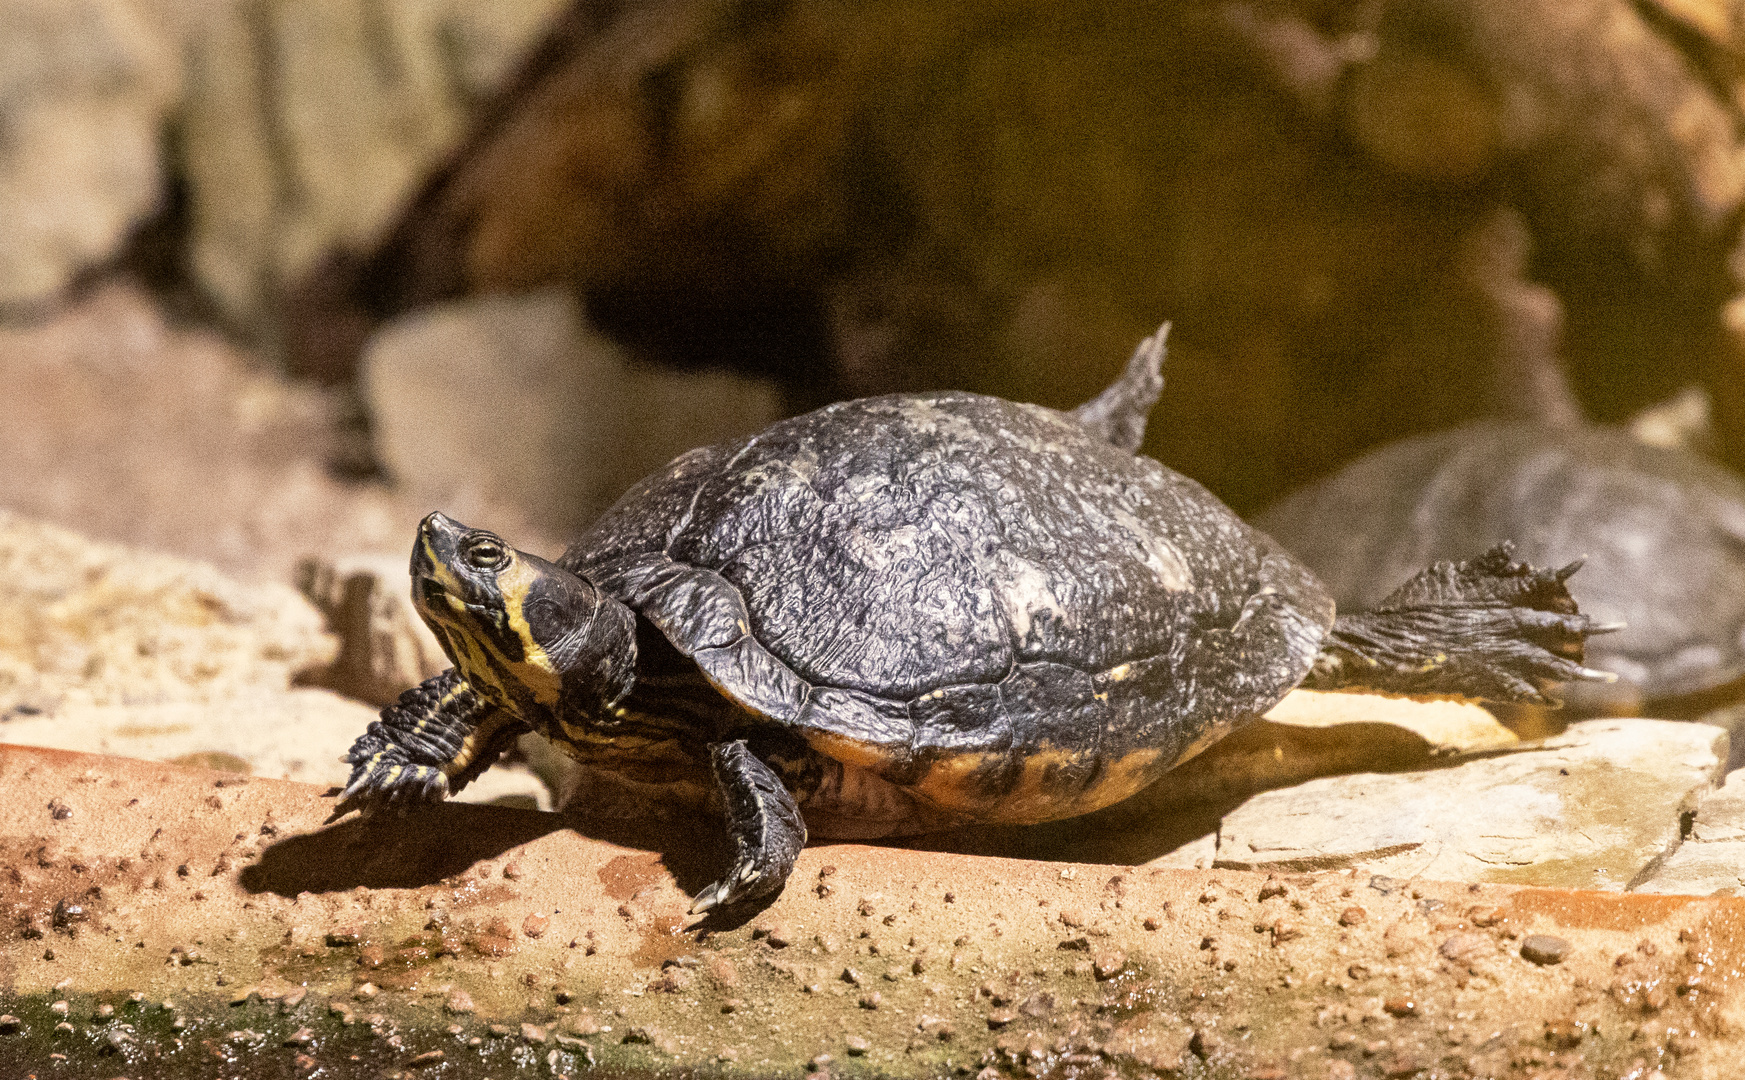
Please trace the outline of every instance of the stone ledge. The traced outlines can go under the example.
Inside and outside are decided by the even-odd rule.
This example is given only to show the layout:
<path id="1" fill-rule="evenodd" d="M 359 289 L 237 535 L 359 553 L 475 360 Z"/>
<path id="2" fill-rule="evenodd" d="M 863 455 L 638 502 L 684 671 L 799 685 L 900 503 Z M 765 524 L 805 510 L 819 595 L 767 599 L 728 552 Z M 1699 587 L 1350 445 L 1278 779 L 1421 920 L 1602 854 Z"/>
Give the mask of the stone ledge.
<path id="1" fill-rule="evenodd" d="M 685 897 L 721 868 L 711 828 L 693 827 L 653 837 L 581 835 L 582 818 L 451 804 L 397 822 L 321 824 L 330 804 L 311 786 L 43 749 L 0 747 L 0 861 L 11 867 L 0 930 L 4 999 L 0 1055 L 19 1062 L 62 1053 L 67 1075 L 168 1072 L 216 1050 L 246 1068 L 372 1077 L 443 1060 L 446 1076 L 507 1075 L 513 1065 L 573 1077 L 591 1063 L 627 1074 L 798 1075 L 810 1066 L 845 1076 L 1001 1076 L 1087 1068 L 1130 1075 L 1353 1077 L 1506 1073 L 1514 1062 L 1612 1075 L 1662 1068 L 1677 1076 L 1722 1076 L 1738 1056 L 1745 1007 L 1724 989 L 1745 973 L 1745 902 L 1397 880 L 1347 872 L 1279 875 L 1034 862 L 835 843 L 807 849 L 783 895 L 763 911 L 686 928 Z"/>

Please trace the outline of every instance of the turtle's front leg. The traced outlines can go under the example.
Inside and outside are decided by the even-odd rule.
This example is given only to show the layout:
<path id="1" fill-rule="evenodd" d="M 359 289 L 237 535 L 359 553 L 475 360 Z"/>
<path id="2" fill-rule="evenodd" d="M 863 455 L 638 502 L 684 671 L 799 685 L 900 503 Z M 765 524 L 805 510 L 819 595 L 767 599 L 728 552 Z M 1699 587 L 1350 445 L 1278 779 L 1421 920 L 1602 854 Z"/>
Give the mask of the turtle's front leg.
<path id="1" fill-rule="evenodd" d="M 344 758 L 354 766 L 329 822 L 356 808 L 366 817 L 386 807 L 406 808 L 421 803 L 436 802 L 459 791 L 492 764 L 527 726 L 507 711 L 481 698 L 453 668 L 401 694 L 352 746 Z"/>
<path id="2" fill-rule="evenodd" d="M 711 766 L 725 805 L 728 827 L 736 849 L 735 863 L 725 876 L 698 894 L 690 911 L 694 914 L 759 898 L 781 890 L 806 840 L 805 825 L 793 795 L 773 770 L 750 751 L 744 740 L 717 743 L 711 747 Z"/>

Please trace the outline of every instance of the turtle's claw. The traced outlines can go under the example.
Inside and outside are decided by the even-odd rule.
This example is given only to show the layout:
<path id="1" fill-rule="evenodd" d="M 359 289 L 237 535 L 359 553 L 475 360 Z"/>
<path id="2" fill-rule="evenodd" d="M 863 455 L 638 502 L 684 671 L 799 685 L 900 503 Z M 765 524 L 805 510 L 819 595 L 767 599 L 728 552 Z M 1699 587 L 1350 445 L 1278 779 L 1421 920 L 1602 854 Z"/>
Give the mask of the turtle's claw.
<path id="1" fill-rule="evenodd" d="M 353 771 L 347 786 L 338 793 L 336 804 L 326 822 L 331 823 L 355 808 L 363 819 L 370 819 L 387 807 L 395 809 L 402 815 L 416 805 L 441 801 L 449 794 L 448 777 L 437 767 L 411 763 L 399 748 L 377 748 L 366 744 L 369 739 L 366 735 L 346 757 L 353 762 Z"/>
<path id="2" fill-rule="evenodd" d="M 689 914 L 693 915 L 702 914 L 718 907 L 730 907 L 744 900 L 755 898 L 769 891 L 766 887 L 761 889 L 763 874 L 753 862 L 741 861 L 731 870 L 728 875 L 701 891 L 695 898 Z"/>

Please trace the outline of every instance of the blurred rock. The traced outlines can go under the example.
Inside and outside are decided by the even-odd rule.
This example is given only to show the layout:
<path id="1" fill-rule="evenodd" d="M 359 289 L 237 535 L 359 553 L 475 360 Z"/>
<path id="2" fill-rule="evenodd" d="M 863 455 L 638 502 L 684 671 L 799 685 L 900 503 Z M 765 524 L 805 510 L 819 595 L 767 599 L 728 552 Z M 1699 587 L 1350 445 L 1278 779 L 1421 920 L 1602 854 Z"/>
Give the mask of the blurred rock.
<path id="1" fill-rule="evenodd" d="M 394 479 L 417 505 L 448 510 L 460 494 L 482 491 L 524 509 L 539 527 L 560 536 L 596 517 L 634 483 L 685 450 L 754 433 L 779 416 L 779 396 L 771 383 L 719 371 L 679 372 L 630 363 L 616 345 L 587 326 L 566 290 L 550 290 L 522 295 L 493 295 L 428 309 L 387 326 L 369 346 L 362 374 L 379 453 Z"/>
<path id="2" fill-rule="evenodd" d="M 1646 893 L 1698 895 L 1739 895 L 1745 892 L 1745 769 L 1731 773 L 1722 787 L 1704 799 L 1684 841 L 1651 876 L 1633 890 Z"/>
<path id="3" fill-rule="evenodd" d="M 291 582 L 297 562 L 312 554 L 384 554 L 403 559 L 424 508 L 401 499 L 380 484 L 345 483 L 328 474 L 327 462 L 336 444 L 335 405 L 327 395 L 263 372 L 213 334 L 172 328 L 144 296 L 129 288 L 110 286 L 36 327 L 0 327 L 0 385 L 5 388 L 6 417 L 0 428 L 0 506 L 76 529 L 84 535 L 201 559 L 239 576 Z M 550 551 L 511 510 L 474 502 L 451 507 L 466 519 L 509 530 L 531 548 Z"/>
<path id="4" fill-rule="evenodd" d="M 16 718 L 0 726 L 0 740 L 10 743 L 209 766 L 228 761 L 231 771 L 318 784 L 342 784 L 350 768 L 337 759 L 378 715 L 373 707 L 318 689 L 281 689 L 275 692 L 238 695 L 215 701 L 184 701 L 154 704 L 68 705 L 50 715 Z"/>
<path id="5" fill-rule="evenodd" d="M 1324 778 L 1254 797 L 1222 819 L 1216 866 L 1240 869 L 1351 869 L 1394 877 L 1519 883 L 1572 888 L 1622 890 L 1657 867 L 1680 843 L 1680 813 L 1694 809 L 1715 779 L 1727 752 L 1727 733 L 1707 725 L 1647 720 L 1593 720 L 1574 725 L 1538 749 L 1469 762 L 1444 770 L 1386 775 L 1364 774 Z"/>
<path id="6" fill-rule="evenodd" d="M 0 309 L 39 306 L 59 295 L 76 273 L 115 254 L 134 225 L 158 207 L 163 182 L 159 159 L 162 127 L 176 99 L 180 75 L 172 42 L 163 40 L 136 4 L 121 0 L 0 0 Z"/>
<path id="7" fill-rule="evenodd" d="M 291 689 L 292 678 L 328 671 L 341 650 L 314 606 L 286 585 L 237 583 L 205 565 L 101 543 L 0 510 L 0 742 L 190 763 L 320 784 L 343 784 L 351 769 L 339 758 L 378 716 L 376 708 L 322 689 Z M 547 786 L 528 766 L 516 763 L 490 770 L 462 794 L 466 802 L 504 801 L 545 809 L 552 805 Z"/>
<path id="8" fill-rule="evenodd" d="M 48 715 L 16 717 L 0 725 L 0 742 L 171 762 L 327 786 L 344 786 L 352 768 L 340 757 L 377 717 L 377 709 L 321 689 L 293 689 L 270 693 L 250 693 L 219 700 L 110 705 L 71 704 Z M 531 809 L 550 809 L 551 801 L 545 784 L 527 767 L 517 764 L 492 767 L 458 795 L 459 802 L 516 804 Z"/>
<path id="9" fill-rule="evenodd" d="M 379 705 L 391 704 L 400 693 L 451 667 L 438 642 L 411 604 L 405 559 L 388 556 L 358 556 L 333 560 L 310 558 L 299 566 L 298 590 L 322 612 L 329 630 L 339 639 L 338 654 L 330 666 L 305 673 L 304 682 L 326 687 L 349 697 Z"/>
<path id="10" fill-rule="evenodd" d="M 351 294 L 350 316 L 315 307 L 292 317 L 319 327 L 493 290 L 568 280 L 583 289 L 597 324 L 656 357 L 725 360 L 767 355 L 748 342 L 794 338 L 781 370 L 796 388 L 825 397 L 952 385 L 1065 407 L 1095 394 L 1151 326 L 1175 319 L 1167 390 L 1146 448 L 1245 511 L 1391 436 L 1446 426 L 1490 412 L 1563 420 L 1579 414 L 1556 369 L 1567 358 L 1594 418 L 1613 421 L 1689 381 L 1745 386 L 1716 317 L 1738 286 L 1730 262 L 1745 171 L 1728 67 L 1708 64 L 1711 43 L 1631 0 L 1326 4 L 1231 0 L 1089 9 L 899 3 L 870 8 L 804 2 L 762 7 L 730 20 L 704 0 L 653 0 L 611 11 L 576 2 L 553 24 L 539 55 L 362 262 L 324 284 L 330 298 Z M 784 314 L 731 324 L 717 312 Z"/>
<path id="11" fill-rule="evenodd" d="M 187 98 L 179 163 L 189 185 L 192 215 L 192 263 L 197 277 L 232 320 L 255 327 L 272 311 L 276 287 L 306 270 L 332 246 L 361 247 L 377 235 L 443 151 L 460 137 L 472 109 L 508 70 L 561 0 L 388 0 L 266 0 L 260 3 L 214 5 L 190 33 Z"/>
<path id="12" fill-rule="evenodd" d="M 295 673 L 331 662 L 338 644 L 324 629 L 320 614 L 294 590 L 280 584 L 241 584 L 202 564 L 98 542 L 0 509 L 0 716 L 52 714 L 49 719 L 72 707 L 214 701 L 286 689 Z"/>

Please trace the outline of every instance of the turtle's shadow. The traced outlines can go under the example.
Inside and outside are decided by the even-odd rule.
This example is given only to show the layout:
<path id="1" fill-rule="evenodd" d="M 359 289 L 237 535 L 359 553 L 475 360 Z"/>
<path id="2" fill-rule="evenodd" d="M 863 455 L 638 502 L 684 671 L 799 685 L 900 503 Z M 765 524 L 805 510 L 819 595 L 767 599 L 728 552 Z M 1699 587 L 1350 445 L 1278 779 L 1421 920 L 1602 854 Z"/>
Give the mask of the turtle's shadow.
<path id="1" fill-rule="evenodd" d="M 577 815 L 451 802 L 421 808 L 405 816 L 366 821 L 354 817 L 309 833 L 287 837 L 264 849 L 258 862 L 242 870 L 238 880 L 246 891 L 293 897 L 303 892 L 324 893 L 364 888 L 417 888 L 437 884 L 544 835 L 566 829 L 623 847 L 655 852 L 680 889 L 695 895 L 725 869 L 720 838 L 706 828 L 623 820 L 591 821 Z"/>

